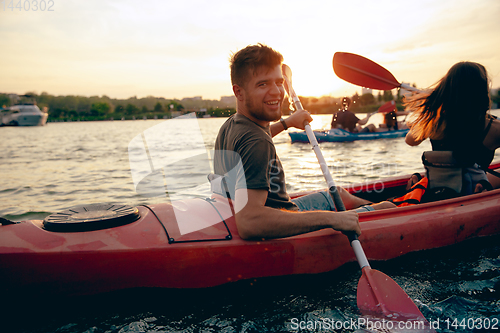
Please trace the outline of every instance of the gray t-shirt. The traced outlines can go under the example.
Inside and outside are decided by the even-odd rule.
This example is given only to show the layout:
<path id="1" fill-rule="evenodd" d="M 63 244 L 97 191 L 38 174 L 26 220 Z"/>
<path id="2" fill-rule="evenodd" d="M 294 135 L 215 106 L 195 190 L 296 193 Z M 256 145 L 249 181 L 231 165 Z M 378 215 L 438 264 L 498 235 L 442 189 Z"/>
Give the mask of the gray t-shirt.
<path id="1" fill-rule="evenodd" d="M 221 127 L 215 143 L 214 168 L 215 173 L 219 175 L 226 175 L 226 180 L 228 184 L 230 194 L 234 197 L 234 191 L 241 188 L 256 189 L 263 189 L 269 191 L 265 206 L 281 209 L 297 210 L 296 205 L 290 201 L 290 198 L 286 191 L 286 184 L 283 169 L 273 143 L 269 127 L 264 128 L 260 126 L 241 114 L 236 113 L 227 120 Z M 241 158 L 242 172 L 232 172 L 239 162 Z M 237 154 L 225 153 L 226 151 L 238 153 Z"/>

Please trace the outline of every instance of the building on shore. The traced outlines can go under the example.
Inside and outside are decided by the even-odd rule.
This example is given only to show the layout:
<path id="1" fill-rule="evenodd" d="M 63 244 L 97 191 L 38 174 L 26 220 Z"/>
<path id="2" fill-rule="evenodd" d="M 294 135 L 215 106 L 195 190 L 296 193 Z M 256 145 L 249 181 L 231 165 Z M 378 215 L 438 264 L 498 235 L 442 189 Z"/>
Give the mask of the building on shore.
<path id="1" fill-rule="evenodd" d="M 369 94 L 373 94 L 373 90 L 369 88 L 362 87 L 361 95 Z"/>
<path id="2" fill-rule="evenodd" d="M 236 108 L 236 97 L 233 95 L 229 96 L 221 96 L 220 101 L 222 107 L 229 108 Z"/>

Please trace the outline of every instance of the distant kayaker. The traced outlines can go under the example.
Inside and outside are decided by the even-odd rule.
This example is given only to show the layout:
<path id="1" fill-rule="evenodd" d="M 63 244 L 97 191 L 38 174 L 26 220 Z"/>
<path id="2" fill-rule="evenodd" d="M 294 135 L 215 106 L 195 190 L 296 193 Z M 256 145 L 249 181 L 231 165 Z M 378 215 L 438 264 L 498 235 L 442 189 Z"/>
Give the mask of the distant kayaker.
<path id="1" fill-rule="evenodd" d="M 333 200 L 328 192 L 315 193 L 292 201 L 287 193 L 284 171 L 273 142 L 272 137 L 290 127 L 304 129 L 304 121 L 313 121 L 308 111 L 297 111 L 286 119 L 281 118 L 282 103 L 285 95 L 284 82 L 281 66 L 283 59 L 281 54 L 267 46 L 259 44 L 246 47 L 233 55 L 230 62 L 232 88 L 237 101 L 237 113 L 232 116 L 222 125 L 215 143 L 214 170 L 217 175 L 225 175 L 227 185 L 226 190 L 233 199 L 236 223 L 240 237 L 247 239 L 259 239 L 285 237 L 327 228 L 344 231 L 354 231 L 359 235 L 358 213 L 354 211 L 334 212 Z M 372 203 L 358 198 L 339 188 L 342 200 L 348 210 Z M 368 210 L 395 207 L 392 203 L 385 202 L 361 208 Z M 227 154 L 228 150 L 238 154 Z M 237 165 L 243 166 L 238 170 Z"/>
<path id="2" fill-rule="evenodd" d="M 489 81 L 486 69 L 480 64 L 472 62 L 459 62 L 450 68 L 447 74 L 429 91 L 417 94 L 406 99 L 405 104 L 408 109 L 415 111 L 416 117 L 409 125 L 410 130 L 406 137 L 406 143 L 412 146 L 418 145 L 428 137 L 431 142 L 433 151 L 452 151 L 454 158 L 463 169 L 463 181 L 461 194 L 468 194 L 480 192 L 492 187 L 500 185 L 497 177 L 490 175 L 486 175 L 483 169 L 488 167 L 493 159 L 495 151 L 500 145 L 500 121 L 488 113 L 490 107 L 489 86 Z"/>
<path id="3" fill-rule="evenodd" d="M 331 125 L 332 129 L 338 128 L 346 130 L 350 132 L 354 133 L 358 132 L 359 126 L 365 125 L 369 118 L 369 115 L 365 118 L 360 120 L 350 109 L 351 105 L 351 99 L 348 97 L 343 97 L 341 103 L 343 108 L 341 109 L 333 115 Z"/>
<path id="4" fill-rule="evenodd" d="M 405 111 L 400 112 L 395 109 L 395 110 L 388 112 L 384 114 L 384 122 L 377 127 L 373 124 L 369 124 L 362 129 L 359 125 L 357 129 L 359 133 L 377 132 L 381 132 L 394 131 L 401 129 L 407 129 L 408 127 L 404 121 L 398 121 L 397 118 L 398 116 L 407 115 L 410 113 Z"/>

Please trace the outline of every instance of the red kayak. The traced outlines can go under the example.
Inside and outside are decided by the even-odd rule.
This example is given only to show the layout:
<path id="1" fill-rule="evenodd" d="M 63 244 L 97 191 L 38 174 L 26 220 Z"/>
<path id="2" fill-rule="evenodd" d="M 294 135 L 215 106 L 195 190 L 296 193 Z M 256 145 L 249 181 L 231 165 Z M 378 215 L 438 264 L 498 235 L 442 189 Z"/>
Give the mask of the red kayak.
<path id="1" fill-rule="evenodd" d="M 176 288 L 195 288 L 210 287 L 245 279 L 296 274 L 310 274 L 331 271 L 356 258 L 344 234 L 329 229 L 287 238 L 257 241 L 243 240 L 239 237 L 228 201 L 220 196 L 208 199 L 191 199 L 175 202 L 176 210 L 168 203 L 136 207 L 106 204 L 83 206 L 48 216 L 45 220 L 36 220 L 0 225 L 0 292 L 56 293 L 68 295 L 92 294 L 130 288 L 147 287 Z M 360 240 L 368 258 L 372 260 L 387 260 L 410 252 L 452 245 L 471 238 L 500 233 L 500 189 L 488 192 L 435 202 L 380 211 L 359 213 L 362 232 Z M 402 192 L 409 175 L 368 184 L 349 186 L 348 191 L 378 201 Z M 199 231 L 185 232 L 191 227 Z M 492 168 L 500 168 L 500 163 L 496 163 Z M 187 230 L 183 223 L 189 223 Z"/>

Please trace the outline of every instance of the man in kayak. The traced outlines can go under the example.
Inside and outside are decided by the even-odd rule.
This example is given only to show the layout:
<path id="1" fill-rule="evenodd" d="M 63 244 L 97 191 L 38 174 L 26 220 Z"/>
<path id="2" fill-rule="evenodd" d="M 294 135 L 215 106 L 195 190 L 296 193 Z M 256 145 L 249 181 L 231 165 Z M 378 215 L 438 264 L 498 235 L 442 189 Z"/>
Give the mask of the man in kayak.
<path id="1" fill-rule="evenodd" d="M 231 78 L 233 91 L 237 101 L 237 113 L 229 118 L 221 127 L 215 143 L 214 169 L 217 175 L 226 175 L 227 181 L 226 193 L 233 199 L 236 223 L 241 238 L 248 239 L 256 239 L 286 237 L 326 228 L 331 228 L 342 231 L 353 231 L 360 235 L 357 211 L 335 212 L 333 201 L 328 192 L 320 192 L 296 199 L 292 201 L 287 193 L 284 171 L 271 138 L 289 127 L 304 129 L 304 120 L 313 121 L 308 111 L 298 111 L 286 119 L 281 118 L 281 110 L 285 92 L 281 65 L 283 58 L 281 54 L 262 44 L 247 46 L 233 55 L 231 59 Z M 358 198 L 339 188 L 342 200 L 348 210 L 372 203 Z M 384 208 L 395 207 L 392 203 L 384 202 L 361 208 L 363 211 Z M 234 167 L 241 164 L 241 170 Z"/>
<path id="2" fill-rule="evenodd" d="M 397 117 L 403 115 L 407 115 L 411 112 L 402 111 L 398 111 L 396 109 L 392 111 L 385 113 L 383 123 L 377 127 L 373 124 L 369 124 L 363 128 L 360 126 L 357 127 L 359 133 L 379 132 L 396 131 L 400 129 L 406 129 L 408 128 L 405 122 L 403 121 L 398 122 Z M 370 115 L 366 118 L 368 118 L 372 115 Z"/>
<path id="3" fill-rule="evenodd" d="M 369 118 L 369 116 L 365 118 L 360 120 L 350 109 L 351 103 L 351 99 L 347 97 L 342 97 L 342 109 L 335 113 L 332 118 L 331 127 L 332 129 L 337 128 L 343 129 L 353 133 L 357 133 L 360 125 L 365 125 Z"/>

